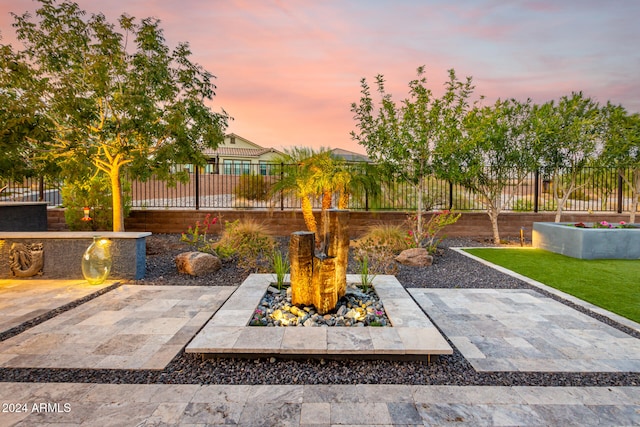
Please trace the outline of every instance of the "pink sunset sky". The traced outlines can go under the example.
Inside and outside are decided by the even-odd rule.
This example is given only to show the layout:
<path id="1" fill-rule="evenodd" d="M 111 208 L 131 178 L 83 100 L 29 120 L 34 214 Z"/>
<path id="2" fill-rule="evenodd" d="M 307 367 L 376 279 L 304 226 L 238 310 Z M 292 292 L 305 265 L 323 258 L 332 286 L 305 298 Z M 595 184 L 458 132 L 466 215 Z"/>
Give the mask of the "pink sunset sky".
<path id="1" fill-rule="evenodd" d="M 189 42 L 193 54 L 191 58 L 216 76 L 217 94 L 210 106 L 215 110 L 225 109 L 234 119 L 227 130 L 266 147 L 306 146 L 340 148 L 363 153 L 365 149 L 350 139 L 350 132 L 357 128 L 349 106 L 360 98 L 360 79 L 364 77 L 373 85 L 375 74 L 385 75 L 388 90 L 398 101 L 406 96 L 408 82 L 415 77 L 415 68 L 425 64 L 431 89 L 440 94 L 448 69 L 453 68 L 461 79 L 472 75 L 476 87 L 475 96 L 484 95 L 487 103 L 508 97 L 540 103 L 579 91 L 603 104 L 609 101 L 622 105 L 630 112 L 640 112 L 640 0 L 493 1 L 383 0 L 257 0 L 253 1 L 221 0 L 78 0 L 80 7 L 90 13 L 102 12 L 113 23 L 122 12 L 138 18 L 153 16 L 160 19 L 168 43 Z M 35 10 L 37 3 L 30 0 L 0 0 L 0 31 L 3 43 L 15 43 L 10 12 L 21 13 Z"/>

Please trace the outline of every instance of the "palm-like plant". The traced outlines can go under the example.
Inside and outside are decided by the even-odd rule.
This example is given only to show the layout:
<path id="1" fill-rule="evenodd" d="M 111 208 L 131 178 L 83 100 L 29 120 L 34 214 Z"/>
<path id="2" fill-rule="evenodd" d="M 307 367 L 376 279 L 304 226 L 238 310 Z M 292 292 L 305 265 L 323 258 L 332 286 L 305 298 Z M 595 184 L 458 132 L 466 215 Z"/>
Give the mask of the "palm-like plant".
<path id="1" fill-rule="evenodd" d="M 334 157 L 329 150 L 322 148 L 316 152 L 312 148 L 298 147 L 286 151 L 280 160 L 284 167 L 281 180 L 272 187 L 272 191 L 288 193 L 300 198 L 303 217 L 308 230 L 315 233 L 317 241 L 320 241 L 318 224 L 313 213 L 313 198 L 321 197 L 321 218 L 325 218 L 324 213 L 333 205 L 333 197 L 335 193 L 339 194 L 338 209 L 348 209 L 349 193 L 362 186 L 375 195 L 379 191 L 379 187 L 374 176 L 355 169 L 340 158 Z"/>

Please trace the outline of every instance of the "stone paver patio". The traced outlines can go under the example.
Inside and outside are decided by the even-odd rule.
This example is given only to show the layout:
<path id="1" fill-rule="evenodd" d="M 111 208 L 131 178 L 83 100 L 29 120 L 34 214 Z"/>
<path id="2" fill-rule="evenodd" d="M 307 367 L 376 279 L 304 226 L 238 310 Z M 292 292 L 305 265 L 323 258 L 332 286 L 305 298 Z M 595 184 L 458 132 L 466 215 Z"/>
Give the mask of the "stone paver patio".
<path id="1" fill-rule="evenodd" d="M 477 371 L 609 372 L 640 372 L 640 340 L 622 332 L 557 301 L 532 290 L 490 289 L 423 289 L 411 288 L 409 292 Z"/>
<path id="2" fill-rule="evenodd" d="M 10 280 L 0 280 L 0 332 L 5 331 L 78 299 L 85 297 L 112 285 L 117 282 L 108 281 L 100 285 L 89 285 L 85 280 L 68 280 L 64 281 L 56 280 Z"/>
<path id="3" fill-rule="evenodd" d="M 0 343 L 0 367 L 80 368 L 93 369 L 163 369 L 184 347 L 230 295 L 236 287 L 148 286 L 124 285 L 114 290 L 42 323 Z"/>
<path id="4" fill-rule="evenodd" d="M 184 426 L 229 424 L 258 426 L 473 425 L 525 426 L 568 425 L 590 426 L 611 425 L 640 425 L 640 387 L 538 387 L 371 385 L 270 385 L 126 384 L 0 382 L 0 426 L 37 425 L 103 426 L 170 425 Z M 413 289 L 410 293 L 477 371 L 505 371 L 639 372 L 640 341 L 532 290 Z M 186 345 L 233 293 L 234 287 L 189 287 L 123 285 L 0 343 L 0 367 L 148 369 L 161 369 Z M 12 311 L 27 306 L 32 313 L 43 313 L 87 294 L 83 290 L 73 297 L 75 281 L 53 282 L 47 298 L 28 281 L 20 281 L 20 286 L 0 286 L 0 319 L 17 318 L 26 314 Z M 55 295 L 67 297 L 55 303 Z M 9 293 L 20 300 L 13 303 Z M 304 340 L 298 345 L 308 347 Z"/>
<path id="5" fill-rule="evenodd" d="M 158 425 L 187 426 L 222 425 L 263 426 L 392 426 L 464 425 L 483 426 L 631 426 L 640 423 L 640 389 L 636 387 L 522 387 L 362 385 L 170 385 L 0 383 L 0 402 L 25 402 L 24 412 L 0 413 L 0 425 L 49 426 L 129 426 Z"/>

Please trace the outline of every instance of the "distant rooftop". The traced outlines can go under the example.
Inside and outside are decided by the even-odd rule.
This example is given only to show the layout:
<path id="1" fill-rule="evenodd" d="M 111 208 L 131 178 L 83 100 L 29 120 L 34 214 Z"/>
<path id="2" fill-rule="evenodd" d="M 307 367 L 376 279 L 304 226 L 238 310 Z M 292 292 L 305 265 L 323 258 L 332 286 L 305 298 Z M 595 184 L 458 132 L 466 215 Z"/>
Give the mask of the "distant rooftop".
<path id="1" fill-rule="evenodd" d="M 338 148 L 331 149 L 331 151 L 334 155 L 348 161 L 370 162 L 371 161 L 369 157 L 365 155 L 346 150 Z"/>

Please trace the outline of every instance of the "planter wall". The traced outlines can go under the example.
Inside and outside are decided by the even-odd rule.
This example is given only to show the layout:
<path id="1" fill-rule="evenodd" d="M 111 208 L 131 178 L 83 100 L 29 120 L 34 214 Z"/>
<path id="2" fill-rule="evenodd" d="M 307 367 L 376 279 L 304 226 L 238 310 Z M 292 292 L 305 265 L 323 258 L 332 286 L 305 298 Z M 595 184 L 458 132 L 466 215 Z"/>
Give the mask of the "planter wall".
<path id="1" fill-rule="evenodd" d="M 605 229 L 601 228 L 586 228 L 572 227 L 573 223 L 555 223 L 535 222 L 533 225 L 532 246 L 538 248 L 580 259 L 640 259 L 640 224 L 635 224 L 636 228 Z"/>

